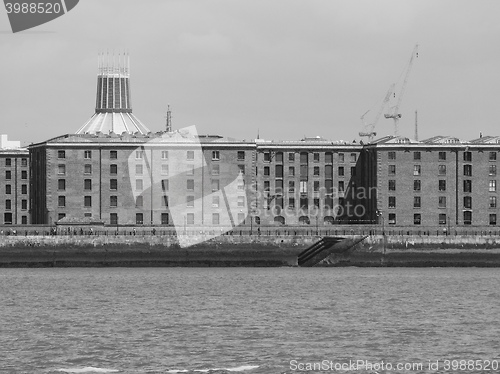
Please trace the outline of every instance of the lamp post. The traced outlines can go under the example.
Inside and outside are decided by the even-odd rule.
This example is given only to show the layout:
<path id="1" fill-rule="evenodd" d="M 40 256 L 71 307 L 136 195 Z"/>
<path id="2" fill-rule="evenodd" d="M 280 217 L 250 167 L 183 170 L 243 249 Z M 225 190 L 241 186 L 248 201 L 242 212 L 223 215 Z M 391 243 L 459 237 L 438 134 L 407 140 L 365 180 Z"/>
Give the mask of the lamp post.
<path id="1" fill-rule="evenodd" d="M 383 255 L 381 261 L 382 265 L 384 263 L 386 251 L 386 245 L 385 226 L 385 222 L 383 214 L 383 212 L 379 210 L 377 210 L 376 213 L 377 217 L 382 220 L 382 229 L 383 243 L 382 241 L 383 247 Z"/>

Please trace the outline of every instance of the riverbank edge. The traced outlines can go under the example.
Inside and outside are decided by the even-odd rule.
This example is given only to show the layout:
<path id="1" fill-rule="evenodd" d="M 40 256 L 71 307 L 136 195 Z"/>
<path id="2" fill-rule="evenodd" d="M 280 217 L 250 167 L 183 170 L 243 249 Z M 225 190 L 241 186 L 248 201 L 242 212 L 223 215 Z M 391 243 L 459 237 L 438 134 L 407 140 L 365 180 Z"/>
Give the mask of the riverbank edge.
<path id="1" fill-rule="evenodd" d="M 0 237 L 0 267 L 200 267 L 266 267 L 297 266 L 297 257 L 300 252 L 319 240 L 321 236 L 237 236 L 227 235 L 209 239 L 193 236 L 188 239 L 194 244 L 185 248 L 180 247 L 175 237 L 169 236 L 8 236 Z M 333 253 L 316 266 L 341 267 L 349 266 L 366 267 L 500 267 L 500 237 L 483 236 L 393 236 L 371 235 L 342 253 Z M 346 238 L 353 238 L 347 234 Z"/>

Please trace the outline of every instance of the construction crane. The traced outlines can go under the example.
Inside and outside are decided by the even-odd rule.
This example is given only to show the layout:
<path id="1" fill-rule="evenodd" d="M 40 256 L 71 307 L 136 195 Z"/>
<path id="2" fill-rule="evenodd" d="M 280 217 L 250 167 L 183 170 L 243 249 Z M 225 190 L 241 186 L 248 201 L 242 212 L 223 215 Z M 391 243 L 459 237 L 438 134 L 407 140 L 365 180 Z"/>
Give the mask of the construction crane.
<path id="1" fill-rule="evenodd" d="M 378 112 L 373 120 L 370 124 L 366 124 L 364 120 L 365 115 L 371 110 L 366 111 L 361 117 L 364 125 L 364 131 L 358 133 L 360 137 L 368 137 L 370 142 L 377 133 L 374 130 L 377 123 L 385 107 L 389 101 L 394 91 L 395 84 L 392 84 L 389 88 L 383 101 Z"/>
<path id="2" fill-rule="evenodd" d="M 391 107 L 391 113 L 385 114 L 385 118 L 392 118 L 394 121 L 394 136 L 398 136 L 398 121 L 402 116 L 399 112 L 399 110 L 405 90 L 410 72 L 413 64 L 414 58 L 418 58 L 418 43 L 414 48 L 408 65 L 403 83 L 401 89 L 397 98 L 397 102 L 395 106 Z M 394 92 L 394 98 L 396 95 Z"/>

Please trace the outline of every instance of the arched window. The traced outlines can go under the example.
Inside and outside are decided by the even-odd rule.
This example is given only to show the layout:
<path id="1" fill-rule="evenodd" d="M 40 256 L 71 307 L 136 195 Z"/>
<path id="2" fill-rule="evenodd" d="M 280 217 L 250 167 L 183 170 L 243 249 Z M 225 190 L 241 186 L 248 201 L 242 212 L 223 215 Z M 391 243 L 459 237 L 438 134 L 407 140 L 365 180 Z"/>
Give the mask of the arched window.
<path id="1" fill-rule="evenodd" d="M 301 224 L 308 225 L 310 224 L 310 220 L 308 216 L 300 216 L 299 219 L 299 223 Z"/>
<path id="2" fill-rule="evenodd" d="M 325 224 L 329 224 L 330 225 L 334 223 L 334 217 L 330 216 L 325 216 L 324 218 L 324 222 Z"/>
<path id="3" fill-rule="evenodd" d="M 285 223 L 285 218 L 282 216 L 278 216 L 274 217 L 274 222 L 279 224 L 284 225 Z"/>

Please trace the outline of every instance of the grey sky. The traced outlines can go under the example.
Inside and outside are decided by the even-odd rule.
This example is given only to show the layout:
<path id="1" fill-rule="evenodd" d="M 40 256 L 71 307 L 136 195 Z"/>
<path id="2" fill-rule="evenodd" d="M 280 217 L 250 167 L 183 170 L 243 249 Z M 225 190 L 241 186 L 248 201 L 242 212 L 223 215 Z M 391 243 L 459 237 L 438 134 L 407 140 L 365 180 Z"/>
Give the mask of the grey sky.
<path id="1" fill-rule="evenodd" d="M 500 49 L 498 44 L 500 35 L 500 2 L 491 0 L 477 1 L 432 1 L 372 0 L 366 1 L 298 0 L 81 0 L 77 7 L 64 16 L 29 31 L 12 35 L 5 9 L 0 9 L 0 133 L 8 133 L 10 139 L 29 143 L 76 131 L 94 113 L 98 51 L 129 51 L 131 60 L 132 101 L 134 114 L 153 131 L 163 130 L 167 103 L 172 107 L 174 128 L 196 125 L 199 133 L 223 135 L 243 139 L 254 139 L 258 133 L 265 139 L 295 139 L 319 135 L 332 140 L 354 140 L 361 129 L 361 115 L 370 108 L 368 119 L 374 116 L 390 84 L 397 80 L 408 62 L 415 43 L 419 43 L 419 58 L 414 63 L 401 108 L 400 134 L 410 136 L 414 134 L 414 111 L 418 109 L 420 139 L 436 135 L 454 135 L 464 139 L 477 138 L 481 130 L 486 135 L 499 135 L 497 105 L 500 98 Z M 379 135 L 393 134 L 392 121 L 381 117 L 376 129 Z"/>

